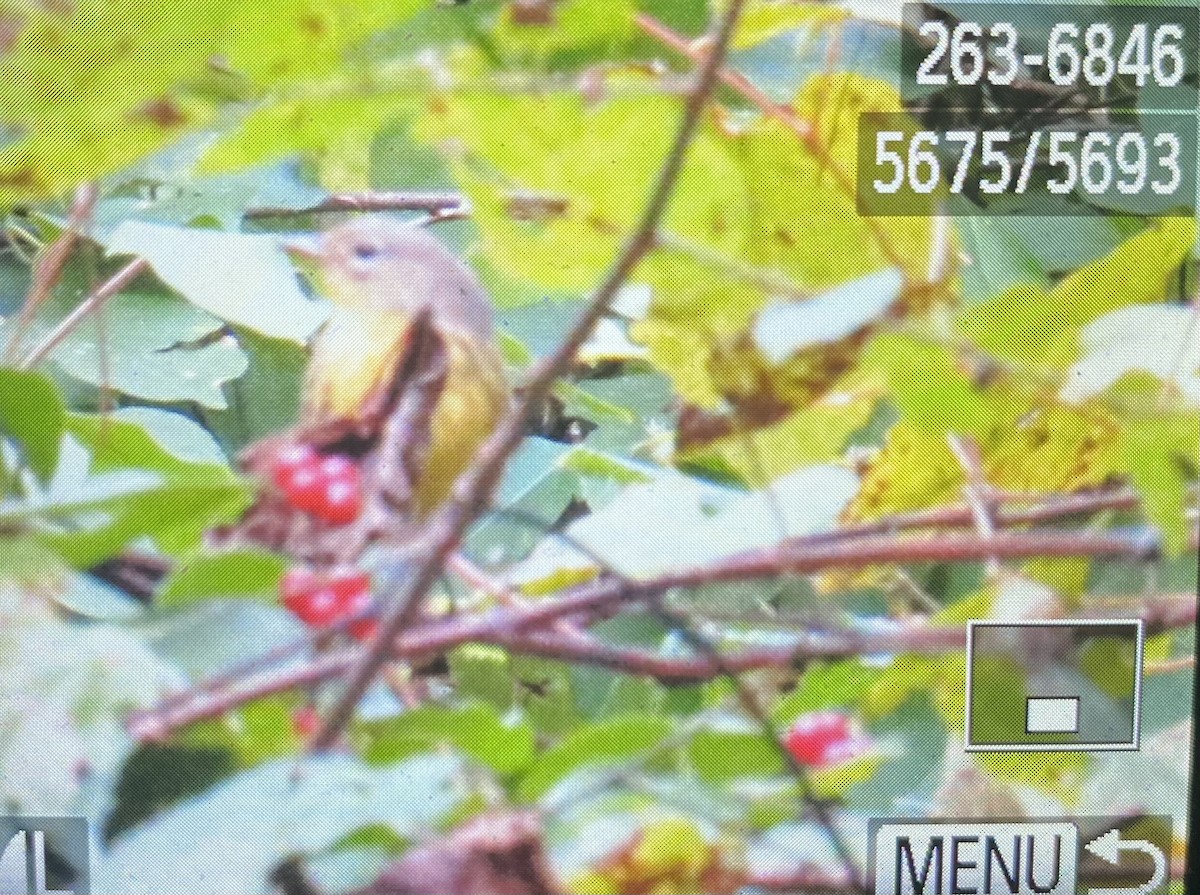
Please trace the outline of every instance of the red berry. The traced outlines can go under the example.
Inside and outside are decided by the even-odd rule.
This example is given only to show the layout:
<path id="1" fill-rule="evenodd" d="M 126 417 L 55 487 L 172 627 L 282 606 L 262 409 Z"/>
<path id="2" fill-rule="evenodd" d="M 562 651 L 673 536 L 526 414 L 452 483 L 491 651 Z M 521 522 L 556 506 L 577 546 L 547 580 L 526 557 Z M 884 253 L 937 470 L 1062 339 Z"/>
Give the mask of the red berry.
<path id="1" fill-rule="evenodd" d="M 315 515 L 335 524 L 347 524 L 355 520 L 362 511 L 362 496 L 357 470 L 355 470 L 353 477 L 335 479 L 327 482 L 320 509 L 313 511 Z"/>
<path id="2" fill-rule="evenodd" d="M 314 628 L 325 628 L 351 617 L 365 613 L 371 605 L 371 580 L 369 574 L 357 573 L 323 576 L 304 569 L 292 569 L 281 580 L 280 591 L 283 602 L 303 623 Z M 350 628 L 353 635 L 357 622 Z M 365 618 L 358 622 L 372 621 Z"/>
<path id="3" fill-rule="evenodd" d="M 347 457 L 339 455 L 329 455 L 324 457 L 319 461 L 318 468 L 322 476 L 329 481 L 344 479 L 352 479 L 357 482 L 358 474 L 358 467 L 352 460 Z"/>
<path id="4" fill-rule="evenodd" d="M 292 714 L 292 723 L 295 733 L 299 736 L 306 739 L 314 735 L 320 727 L 321 720 L 315 709 L 311 706 L 303 706 L 294 710 Z"/>
<path id="5" fill-rule="evenodd" d="M 305 624 L 315 628 L 324 628 L 338 621 L 345 614 L 342 610 L 342 604 L 334 588 L 326 584 L 318 587 L 314 590 L 296 607 L 291 607 L 296 614 Z"/>
<path id="6" fill-rule="evenodd" d="M 317 459 L 314 453 L 307 462 L 300 462 L 281 471 L 275 480 L 294 507 L 335 524 L 346 524 L 357 518 L 362 508 L 361 474 L 355 463 L 347 457 L 333 455 Z"/>
<path id="7" fill-rule="evenodd" d="M 324 491 L 324 483 L 316 463 L 308 465 L 303 465 L 290 470 L 281 478 L 280 486 L 291 505 L 302 510 L 309 511 L 321 502 Z"/>
<path id="8" fill-rule="evenodd" d="M 800 716 L 788 731 L 784 745 L 799 764 L 814 767 L 826 764 L 831 749 L 855 738 L 854 725 L 846 715 L 838 712 L 828 711 L 810 713 Z"/>
<path id="9" fill-rule="evenodd" d="M 290 490 L 292 477 L 299 469 L 315 467 L 318 457 L 316 451 L 309 445 L 300 443 L 288 445 L 279 451 L 273 459 L 270 466 L 272 478 L 277 487 L 286 492 Z"/>
<path id="10" fill-rule="evenodd" d="M 342 573 L 331 577 L 329 583 L 343 606 L 347 608 L 347 614 L 364 610 L 370 605 L 371 593 L 371 577 L 368 573 L 356 572 L 352 573 Z"/>
<path id="11" fill-rule="evenodd" d="M 308 596 L 318 585 L 318 576 L 307 568 L 295 567 L 288 570 L 281 580 L 279 590 L 283 602 L 290 608 L 292 603 L 305 600 Z"/>
<path id="12" fill-rule="evenodd" d="M 348 629 L 351 636 L 360 641 L 371 638 L 377 628 L 377 620 L 366 615 L 372 604 L 370 576 L 363 574 L 345 577 L 335 582 L 335 586 L 340 588 L 344 611 L 343 618 L 352 618 L 362 616 L 351 622 Z"/>

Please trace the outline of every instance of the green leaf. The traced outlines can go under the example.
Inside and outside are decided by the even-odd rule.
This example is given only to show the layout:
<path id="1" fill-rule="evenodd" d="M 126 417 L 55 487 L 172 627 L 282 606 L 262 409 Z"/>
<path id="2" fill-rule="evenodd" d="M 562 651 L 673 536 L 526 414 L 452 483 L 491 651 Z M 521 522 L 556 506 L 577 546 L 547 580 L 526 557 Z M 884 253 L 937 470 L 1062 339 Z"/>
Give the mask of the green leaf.
<path id="1" fill-rule="evenodd" d="M 274 0 L 268 11 L 231 0 L 200 0 L 183 8 L 128 0 L 86 0 L 68 7 L 22 6 L 22 23 L 12 47 L 0 57 L 0 123 L 13 134 L 0 150 L 0 202 L 47 197 L 116 171 L 210 123 L 224 100 L 265 96 L 272 89 L 292 87 L 334 73 L 352 51 L 379 30 L 402 23 L 425 5 L 423 0 L 409 0 L 369 6 L 341 0 Z"/>
<path id="2" fill-rule="evenodd" d="M 195 445 L 188 440 L 164 437 L 142 425 L 138 414 L 126 419 L 96 415 L 71 413 L 65 419 L 65 430 L 91 451 L 91 463 L 94 470 L 101 471 L 130 468 L 160 473 L 168 477 L 232 479 L 234 475 L 225 461 L 217 463 L 194 459 Z"/>
<path id="3" fill-rule="evenodd" d="M 1107 390 L 1128 373 L 1145 372 L 1174 387 L 1194 406 L 1200 406 L 1200 346 L 1195 338 L 1196 312 L 1187 307 L 1156 305 L 1139 305 L 1112 311 L 1085 326 L 1080 334 L 1084 352 L 1068 373 L 1059 395 L 1066 401 L 1077 402 Z"/>
<path id="4" fill-rule="evenodd" d="M 533 800 L 541 796 L 557 782 L 579 768 L 589 765 L 617 763 L 624 759 L 630 759 L 655 747 L 672 732 L 674 723 L 658 715 L 648 714 L 632 714 L 585 725 L 573 730 L 556 744 L 538 756 L 523 777 L 517 791 L 523 799 Z"/>
<path id="5" fill-rule="evenodd" d="M 1146 514 L 1162 533 L 1164 546 L 1169 555 L 1179 555 L 1189 549 L 1189 533 L 1195 530 L 1195 524 L 1187 519 L 1188 489 L 1196 482 L 1198 465 L 1197 449 L 1200 444 L 1200 413 L 1192 411 L 1171 413 L 1151 418 L 1125 422 L 1120 431 L 1120 452 L 1129 475 L 1141 498 Z"/>
<path id="6" fill-rule="evenodd" d="M 733 41 L 733 49 L 746 49 L 754 47 L 786 33 L 803 28 L 815 28 L 836 24 L 845 20 L 849 14 L 844 10 L 833 4 L 800 0 L 757 0 L 748 4 L 738 25 L 738 29 Z M 720 8 L 724 4 L 715 2 L 711 5 Z"/>
<path id="7" fill-rule="evenodd" d="M 648 577 L 673 569 L 688 568 L 742 551 L 768 546 L 785 537 L 822 531 L 833 525 L 840 511 L 858 487 L 857 477 L 845 469 L 829 466 L 804 467 L 771 483 L 768 488 L 748 494 L 724 493 L 725 505 L 715 512 L 710 500 L 723 492 L 679 474 L 665 474 L 648 483 L 628 485 L 604 507 L 572 523 L 566 530 L 572 542 L 586 548 L 586 553 L 552 537 L 543 542 L 518 573 L 522 581 L 535 581 L 567 569 L 594 568 L 597 556 L 606 566 L 630 577 Z"/>
<path id="8" fill-rule="evenodd" d="M 300 403 L 300 394 L 307 354 L 303 348 L 291 340 L 270 338 L 246 329 L 238 329 L 236 339 L 249 360 L 249 368 L 244 375 L 227 385 L 224 391 L 229 405 L 226 410 L 205 413 L 205 422 L 229 449 L 236 449 L 254 440 L 280 431 L 292 425 L 296 420 Z"/>
<path id="9" fill-rule="evenodd" d="M 273 603 L 277 598 L 277 584 L 288 563 L 283 557 L 261 550 L 246 548 L 213 555 L 203 555 L 185 562 L 174 569 L 156 593 L 155 605 L 161 608 L 173 608 L 199 600 L 233 597 Z"/>
<path id="10" fill-rule="evenodd" d="M 534 757 L 534 731 L 526 721 L 502 718 L 496 709 L 484 703 L 474 703 L 460 707 L 426 705 L 383 720 L 361 722 L 354 727 L 353 736 L 361 743 L 363 759 L 372 764 L 389 764 L 417 752 L 437 752 L 449 745 L 505 777 L 520 772 Z"/>
<path id="11" fill-rule="evenodd" d="M 213 599 L 195 602 L 176 610 L 156 612 L 138 620 L 134 628 L 156 653 L 176 663 L 193 679 L 201 679 L 227 670 L 231 666 L 258 657 L 271 650 L 300 642 L 307 636 L 307 631 L 294 615 L 283 607 L 239 600 Z"/>
<path id="12" fill-rule="evenodd" d="M 677 459 L 682 466 L 709 470 L 720 475 L 732 475 L 751 486 L 759 486 L 806 466 L 833 461 L 841 457 L 851 436 L 866 425 L 871 416 L 875 401 L 858 399 L 842 403 L 818 403 L 798 410 L 776 423 L 746 432 L 732 434 L 707 445 L 679 452 Z"/>
<path id="13" fill-rule="evenodd" d="M 123 767 L 115 792 L 117 806 L 106 822 L 104 834 L 107 838 L 114 837 L 182 799 L 194 796 L 232 774 L 237 768 L 233 756 L 224 749 L 186 746 L 150 744 L 141 747 L 133 753 Z"/>
<path id="14" fill-rule="evenodd" d="M 248 361 L 234 340 L 215 335 L 222 322 L 170 294 L 127 290 L 106 304 L 103 314 L 87 318 L 50 355 L 50 359 L 66 374 L 100 388 L 107 388 L 142 400 L 161 403 L 191 401 L 217 409 L 226 406 L 222 386 L 246 372 Z"/>
<path id="15" fill-rule="evenodd" d="M 368 150 L 375 135 L 387 122 L 410 116 L 420 103 L 424 91 L 431 87 L 429 72 L 415 65 L 389 72 L 388 85 L 373 85 L 359 80 L 327 86 L 320 95 L 298 97 L 256 107 L 206 149 L 197 167 L 199 173 L 237 171 L 272 159 L 304 153 L 335 153 L 346 146 Z M 394 84 L 402 80 L 409 95 L 400 94 Z"/>
<path id="16" fill-rule="evenodd" d="M 781 699 L 772 711 L 772 718 L 781 724 L 789 723 L 801 714 L 829 708 L 845 709 L 861 704 L 881 673 L 880 669 L 870 667 L 857 660 L 847 660 L 839 662 L 825 663 L 810 666 L 802 675 L 796 688 Z"/>
<path id="17" fill-rule="evenodd" d="M 152 439 L 170 453 L 182 459 L 200 464 L 226 465 L 229 460 L 207 429 L 183 414 L 151 407 L 122 407 L 112 413 L 112 418 L 138 426 L 146 431 Z"/>
<path id="18" fill-rule="evenodd" d="M 865 370 L 881 370 L 886 377 L 891 396 L 907 422 L 932 432 L 950 431 L 979 436 L 987 436 L 1009 409 L 1007 402 L 987 391 L 962 372 L 954 352 L 944 346 L 915 337 L 885 332 L 875 336 L 864 350 L 861 363 Z"/>
<path id="19" fill-rule="evenodd" d="M 198 797 L 190 798 L 121 835 L 97 864 L 95 878 L 101 890 L 137 895 L 168 891 L 182 895 L 266 891 L 268 873 L 286 857 L 322 852 L 358 829 L 381 824 L 410 840 L 447 818 L 464 796 L 459 784 L 462 764 L 448 756 L 420 755 L 389 767 L 371 767 L 345 756 L 299 759 L 288 757 L 239 774 Z"/>
<path id="20" fill-rule="evenodd" d="M 158 277 L 194 305 L 230 323 L 241 325 L 265 335 L 302 342 L 314 333 L 328 315 L 327 309 L 309 300 L 300 289 L 296 274 L 276 239 L 272 237 L 153 225 L 130 220 L 116 227 L 106 243 L 109 254 L 137 255 L 148 260 Z"/>
<path id="21" fill-rule="evenodd" d="M 790 128 L 767 116 L 747 128 L 738 142 L 745 165 L 745 176 L 753 204 L 752 232 L 759 236 L 746 244 L 746 261 L 786 273 L 799 287 L 812 290 L 833 288 L 850 280 L 894 265 L 888 254 L 897 255 L 907 280 L 922 283 L 927 275 L 933 238 L 928 216 L 876 219 L 875 226 L 858 214 L 853 186 L 856 178 L 859 117 L 864 112 L 900 112 L 902 108 L 896 89 L 890 83 L 853 72 L 814 75 L 805 82 L 793 104 L 799 118 L 813 121 L 823 143 L 820 154 L 808 151 Z M 878 238 L 881 232 L 892 248 L 885 252 Z"/>
<path id="22" fill-rule="evenodd" d="M 0 371 L 0 434 L 9 436 L 17 442 L 30 469 L 44 481 L 52 474 L 58 462 L 59 446 L 64 427 L 65 410 L 62 398 L 56 386 L 43 375 L 6 369 Z"/>
<path id="23" fill-rule="evenodd" d="M 41 535 L 47 544 L 75 566 L 85 568 L 113 556 L 139 536 L 148 536 L 164 551 L 176 554 L 189 552 L 199 546 L 205 531 L 216 525 L 235 520 L 247 506 L 250 498 L 245 486 L 235 480 L 186 482 L 182 481 L 153 483 L 143 480 L 142 484 L 114 489 L 110 495 L 77 501 L 61 501 L 9 514 L 0 506 L 0 516 L 43 517 L 78 524 L 86 518 L 102 513 L 103 521 L 91 529 L 72 528 Z"/>
<path id="24" fill-rule="evenodd" d="M 514 684 L 511 676 L 508 654 L 500 648 L 479 644 L 467 644 L 452 651 L 447 657 L 456 691 L 460 696 L 475 700 L 483 700 L 500 709 L 508 709 L 514 703 Z"/>
<path id="25" fill-rule="evenodd" d="M 252 489 L 224 464 L 196 463 L 176 455 L 153 439 L 145 429 L 129 421 L 70 413 L 64 425 L 71 438 L 64 439 L 64 456 L 47 491 L 23 501 L 10 500 L 0 505 L 0 515 L 15 523 L 43 522 L 36 536 L 72 564 L 84 568 L 115 554 L 137 537 L 147 536 L 169 553 L 189 552 L 198 546 L 207 528 L 237 518 L 251 499 Z"/>
<path id="26" fill-rule="evenodd" d="M 467 539 L 467 546 L 471 554 L 480 557 L 488 563 L 500 562 L 525 556 L 542 538 L 544 534 L 570 504 L 578 489 L 578 476 L 560 468 L 560 460 L 572 449 L 560 443 L 529 437 L 516 453 L 507 467 L 498 502 L 502 512 L 490 515 L 477 524 Z"/>
<path id="27" fill-rule="evenodd" d="M 638 421 L 636 413 L 629 409 L 600 398 L 574 383 L 561 381 L 555 385 L 555 394 L 564 404 L 564 413 L 568 416 L 579 416 L 592 421 L 605 421 L 629 424 Z"/>
<path id="28" fill-rule="evenodd" d="M 643 465 L 594 450 L 588 447 L 576 446 L 565 454 L 560 462 L 561 467 L 584 475 L 608 479 L 621 484 L 648 483 L 654 480 L 654 474 Z"/>
<path id="29" fill-rule="evenodd" d="M 785 765 L 778 745 L 771 742 L 759 728 L 725 729 L 711 725 L 695 732 L 688 745 L 688 756 L 697 773 L 705 782 L 724 782 L 744 776 L 768 776 L 783 772 Z"/>
<path id="30" fill-rule="evenodd" d="M 969 301 L 987 299 L 1014 287 L 1026 284 L 1049 287 L 1048 272 L 1029 246 L 1011 231 L 1010 219 L 1003 217 L 965 217 L 958 222 L 964 243 L 964 251 L 971 257 L 963 272 L 963 296 Z"/>
<path id="31" fill-rule="evenodd" d="M 601 7 L 587 0 L 563 0 L 555 5 L 547 21 L 522 22 L 516 13 L 517 7 L 509 4 L 499 18 L 492 37 L 506 54 L 515 59 L 529 58 L 544 59 L 571 53 L 574 57 L 585 51 L 591 54 L 610 53 L 631 40 L 635 32 L 633 19 L 636 8 L 635 0 L 610 0 Z"/>
<path id="32" fill-rule="evenodd" d="M 574 690 L 573 667 L 570 663 L 529 656 L 513 655 L 509 663 L 509 679 L 518 704 L 539 736 L 555 737 L 573 729 L 581 721 Z"/>
<path id="33" fill-rule="evenodd" d="M 641 89 L 619 90 L 615 84 L 610 97 L 592 104 L 576 93 L 551 93 L 535 96 L 466 92 L 447 95 L 432 105 L 415 130 L 418 137 L 445 150 L 459 186 L 470 195 L 486 258 L 501 274 L 554 290 L 587 291 L 607 268 L 637 220 L 674 133 L 681 107 L 674 99 Z M 723 249 L 737 250 L 743 241 L 746 204 L 741 172 L 722 145 L 706 129 L 695 139 L 663 225 L 681 238 Z M 629 88 L 645 87 L 642 78 L 624 74 Z"/>
<path id="34" fill-rule="evenodd" d="M 1192 252 L 1196 238 L 1195 223 L 1189 219 L 1165 218 L 1155 222 L 1102 258 L 1071 273 L 1050 290 L 1030 285 L 1013 288 L 987 301 L 965 308 L 955 323 L 960 332 L 984 350 L 1002 358 L 1030 364 L 1060 368 L 1073 362 L 1078 354 L 1078 328 L 1108 312 L 1132 305 L 1160 301 L 1179 267 Z"/>
<path id="35" fill-rule="evenodd" d="M 963 272 L 963 295 L 970 302 L 991 298 L 1015 286 L 1028 283 L 1049 289 L 1050 275 L 1080 268 L 1109 253 L 1144 226 L 1140 219 L 1094 216 L 1072 218 L 1013 216 L 966 217 L 958 220 L 958 228 L 964 242 L 964 249 L 970 260 Z"/>

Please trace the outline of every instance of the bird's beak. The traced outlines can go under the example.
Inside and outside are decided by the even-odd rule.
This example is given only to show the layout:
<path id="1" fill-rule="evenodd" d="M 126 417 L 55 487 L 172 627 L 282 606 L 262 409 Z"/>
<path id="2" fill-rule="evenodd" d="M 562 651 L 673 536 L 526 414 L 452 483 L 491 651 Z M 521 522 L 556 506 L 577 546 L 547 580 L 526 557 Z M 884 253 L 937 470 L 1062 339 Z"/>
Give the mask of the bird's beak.
<path id="1" fill-rule="evenodd" d="M 313 234 L 291 236 L 281 241 L 281 247 L 290 255 L 299 260 L 316 262 L 324 259 L 324 247 L 320 237 Z"/>

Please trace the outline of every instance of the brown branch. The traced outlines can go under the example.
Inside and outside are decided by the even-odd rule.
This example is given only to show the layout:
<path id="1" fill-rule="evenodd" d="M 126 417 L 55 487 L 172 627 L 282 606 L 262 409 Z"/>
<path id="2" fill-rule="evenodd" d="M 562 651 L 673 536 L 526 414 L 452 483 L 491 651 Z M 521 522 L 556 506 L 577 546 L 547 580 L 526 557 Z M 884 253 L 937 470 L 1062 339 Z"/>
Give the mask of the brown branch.
<path id="1" fill-rule="evenodd" d="M 9 364 L 15 362 L 19 353 L 21 340 L 31 324 L 38 309 L 49 296 L 60 279 L 64 268 L 93 211 L 99 192 L 93 182 L 78 188 L 65 227 L 56 240 L 43 252 L 34 265 L 30 288 L 14 323 L 13 333 L 4 353 L 4 363 Z"/>
<path id="2" fill-rule="evenodd" d="M 1023 509 L 998 508 L 993 517 L 995 527 L 1004 528 L 1049 522 L 1076 515 L 1084 515 L 1107 510 L 1136 510 L 1141 502 L 1133 489 L 1123 487 L 1042 499 Z M 824 536 L 837 538 L 858 537 L 907 530 L 970 527 L 974 525 L 974 509 L 969 505 L 955 505 L 894 515 L 877 521 L 843 528 Z M 998 503 L 1015 503 L 1029 500 L 1028 496 L 991 492 L 989 498 Z"/>
<path id="3" fill-rule="evenodd" d="M 578 352 L 630 274 L 653 245 L 659 222 L 668 204 L 704 108 L 715 86 L 716 78 L 745 0 L 732 0 L 720 24 L 715 43 L 703 63 L 695 89 L 688 98 L 683 119 L 638 226 L 587 307 L 556 352 L 536 365 L 517 405 L 483 449 L 474 464 L 456 484 L 452 498 L 429 524 L 424 556 L 381 621 L 380 629 L 349 673 L 345 690 L 310 743 L 311 750 L 328 749 L 335 743 L 382 664 L 387 660 L 392 642 L 419 617 L 425 597 L 442 573 L 447 558 L 456 547 L 469 526 L 489 505 L 511 454 L 523 440 L 526 420 L 547 397 L 555 380 L 568 370 Z"/>
<path id="4" fill-rule="evenodd" d="M 810 545 L 926 528 L 940 529 L 972 525 L 971 508 L 964 506 L 948 506 L 894 516 L 876 522 L 795 538 L 787 542 L 797 549 Z M 1138 497 L 1130 488 L 1115 489 L 1048 499 L 1023 509 L 997 511 L 997 525 L 1001 527 L 1055 521 L 1067 516 L 1086 514 L 1104 510 L 1137 509 Z M 104 581 L 128 591 L 143 601 L 150 599 L 156 586 L 170 570 L 172 564 L 166 558 L 134 552 L 128 553 L 92 568 L 89 572 Z M 274 665 L 311 647 L 314 638 L 307 636 L 239 664 L 201 683 L 197 688 L 210 691 L 236 684 L 239 679 L 262 672 Z M 457 552 L 449 558 L 447 567 L 473 587 L 495 598 L 503 606 L 516 607 L 529 605 L 520 595 L 493 578 Z M 993 496 L 998 502 L 1028 500 L 1027 496 L 997 493 Z M 1162 629 L 1188 626 L 1190 622 L 1186 616 L 1180 621 L 1159 621 Z M 346 619 L 345 624 L 332 626 L 338 632 L 358 619 Z M 186 700 L 194 694 L 185 692 L 172 699 Z M 1180 604 L 1185 611 L 1188 604 Z"/>
<path id="5" fill-rule="evenodd" d="M 38 365 L 72 332 L 79 326 L 86 317 L 98 311 L 106 302 L 129 285 L 140 275 L 150 269 L 148 262 L 141 258 L 135 258 L 97 288 L 62 320 L 19 364 L 20 369 L 32 369 Z"/>
<path id="6" fill-rule="evenodd" d="M 835 660 L 861 656 L 910 653 L 935 654 L 963 650 L 966 642 L 966 626 L 937 626 L 914 622 L 891 630 L 830 629 L 806 633 L 790 646 L 749 649 L 721 656 L 719 663 L 711 657 L 665 657 L 649 651 L 607 646 L 597 641 L 526 629 L 574 615 L 620 596 L 607 587 L 589 586 L 584 592 L 522 612 L 497 611 L 468 619 L 444 619 L 431 621 L 401 637 L 391 655 L 418 664 L 465 643 L 495 644 L 516 653 L 600 666 L 625 674 L 649 676 L 669 685 L 702 682 L 728 673 L 788 665 L 809 660 Z M 246 703 L 292 689 L 318 684 L 344 674 L 362 650 L 350 647 L 284 670 L 255 674 L 216 690 L 204 685 L 188 693 L 170 697 L 153 709 L 135 713 L 126 721 L 130 736 L 141 742 L 160 740 L 194 723 L 215 718 Z M 1186 594 L 1170 598 L 1156 598 L 1135 608 L 1123 603 L 1090 607 L 1087 619 L 1136 616 L 1145 619 L 1148 635 L 1195 625 L 1197 612 L 1194 596 Z"/>
<path id="7" fill-rule="evenodd" d="M 444 340 L 433 326 L 431 317 L 424 312 L 415 318 L 409 328 L 405 356 L 401 361 L 402 373 L 393 380 L 383 401 L 386 411 L 366 479 L 368 496 L 361 518 L 354 531 L 345 537 L 339 551 L 339 561 L 349 563 L 357 560 L 366 547 L 394 533 L 398 540 L 415 515 L 415 485 L 426 465 L 433 417 L 448 376 L 448 362 Z"/>
<path id="8" fill-rule="evenodd" d="M 1049 496 L 992 492 L 989 497 L 1000 505 L 995 514 L 996 527 L 1005 528 L 1051 522 L 1108 510 L 1138 510 L 1140 503 L 1138 495 L 1130 488 L 1120 487 L 1063 496 Z M 950 505 L 924 510 L 892 515 L 879 520 L 793 538 L 785 543 L 796 545 L 822 543 L 926 529 L 939 530 L 973 526 L 972 508 L 962 505 Z M 172 568 L 170 560 L 156 555 L 127 551 L 119 556 L 91 568 L 90 573 L 145 602 L 153 596 L 154 589 Z M 460 563 L 452 559 L 449 568 L 470 584 L 496 597 L 512 602 L 508 590 L 468 562 Z M 1004 503 L 1029 505 L 1021 508 L 1005 509 Z"/>
<path id="9" fill-rule="evenodd" d="M 741 554 L 718 562 L 640 582 L 609 578 L 574 588 L 563 596 L 516 609 L 500 608 L 465 618 L 431 620 L 390 642 L 388 657 L 421 662 L 467 642 L 490 643 L 514 650 L 682 681 L 705 674 L 716 677 L 722 665 L 740 670 L 807 659 L 904 652 L 939 652 L 963 648 L 966 629 L 911 625 L 891 631 L 825 630 L 781 651 L 754 651 L 713 659 L 685 659 L 669 662 L 658 656 L 606 650 L 577 637 L 560 637 L 540 631 L 560 619 L 582 616 L 609 616 L 636 602 L 651 599 L 673 589 L 774 576 L 787 571 L 810 574 L 835 566 L 858 567 L 879 563 L 942 560 L 985 560 L 993 555 L 1007 559 L 1041 556 L 1099 556 L 1146 557 L 1147 545 L 1130 536 L 1053 532 L 1000 533 L 990 538 L 968 535 L 925 540 L 877 539 L 775 547 Z M 130 718 L 130 731 L 137 738 L 152 739 L 199 720 L 215 717 L 241 704 L 278 692 L 335 678 L 362 661 L 362 650 L 355 649 L 322 656 L 305 665 L 248 678 L 219 693 L 206 692 Z M 1150 601 L 1137 608 L 1150 633 L 1194 625 L 1198 608 L 1193 597 Z M 1097 603 L 1089 607 L 1089 616 L 1128 617 L 1132 608 L 1126 604 Z"/>
<path id="10" fill-rule="evenodd" d="M 418 211 L 427 213 L 434 220 L 448 219 L 470 214 L 470 205 L 465 196 L 456 193 L 380 192 L 365 192 L 333 195 L 314 205 L 298 208 L 264 206 L 247 209 L 243 215 L 248 219 L 257 219 L 277 217 L 295 217 L 307 215 L 346 212 Z"/>

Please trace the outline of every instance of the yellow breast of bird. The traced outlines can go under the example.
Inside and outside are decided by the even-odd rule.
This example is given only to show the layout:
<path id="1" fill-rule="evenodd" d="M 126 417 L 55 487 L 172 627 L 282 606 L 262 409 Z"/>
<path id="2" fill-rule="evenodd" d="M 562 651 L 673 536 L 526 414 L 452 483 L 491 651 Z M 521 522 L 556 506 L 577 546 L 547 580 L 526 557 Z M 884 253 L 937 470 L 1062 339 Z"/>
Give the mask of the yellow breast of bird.
<path id="1" fill-rule="evenodd" d="M 429 452 L 417 491 L 417 512 L 425 513 L 443 500 L 456 479 L 474 457 L 483 441 L 490 435 L 509 406 L 509 392 L 500 356 L 494 344 L 482 345 L 463 334 L 454 331 L 442 333 L 448 355 L 449 368 L 446 382 L 431 421 Z M 410 322 L 408 316 L 394 313 L 353 311 L 337 308 L 314 341 L 306 381 L 303 415 L 307 422 L 355 415 L 358 409 L 392 373 Z"/>

